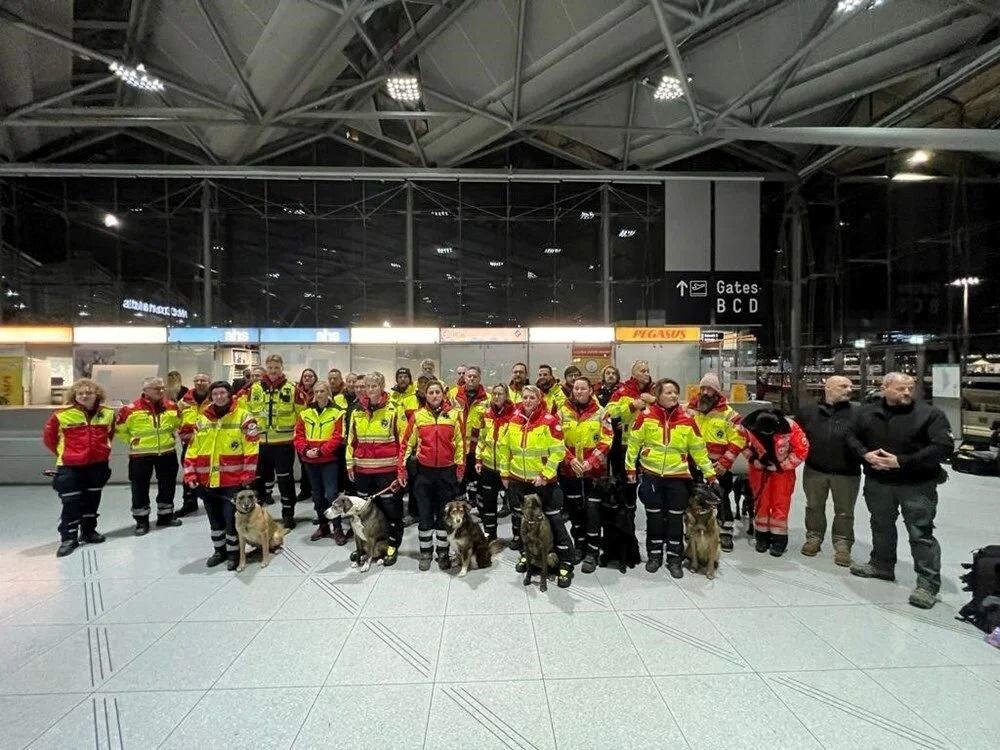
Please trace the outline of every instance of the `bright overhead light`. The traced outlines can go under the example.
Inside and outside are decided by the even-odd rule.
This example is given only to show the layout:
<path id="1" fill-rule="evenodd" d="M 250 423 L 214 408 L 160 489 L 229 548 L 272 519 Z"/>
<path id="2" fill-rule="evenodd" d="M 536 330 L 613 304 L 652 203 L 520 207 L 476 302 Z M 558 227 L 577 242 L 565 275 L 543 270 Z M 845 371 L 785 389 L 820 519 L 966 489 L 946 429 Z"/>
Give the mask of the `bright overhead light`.
<path id="1" fill-rule="evenodd" d="M 654 93 L 654 99 L 661 101 L 671 101 L 683 97 L 683 89 L 679 79 L 673 76 L 668 75 L 664 75 L 661 80 Z"/>
<path id="2" fill-rule="evenodd" d="M 390 266 L 395 269 L 401 269 L 402 265 L 397 262 L 394 261 L 389 263 Z"/>
<path id="3" fill-rule="evenodd" d="M 928 163 L 931 159 L 932 153 L 929 151 L 923 149 L 919 149 L 915 151 L 908 157 L 907 162 L 910 166 L 916 166 Z"/>
<path id="4" fill-rule="evenodd" d="M 145 91 L 159 92 L 164 90 L 164 84 L 157 78 L 148 75 L 143 64 L 132 67 L 116 61 L 110 64 L 109 69 L 128 86 Z"/>
<path id="5" fill-rule="evenodd" d="M 383 329 L 384 328 L 391 328 L 391 322 L 388 320 L 384 320 L 382 324 Z"/>
<path id="6" fill-rule="evenodd" d="M 591 220 L 596 217 L 596 213 L 593 211 L 581 211 L 580 216 L 580 220 Z"/>
<path id="7" fill-rule="evenodd" d="M 527 277 L 529 280 L 536 279 L 538 278 L 537 274 L 531 271 L 527 271 Z"/>
<path id="8" fill-rule="evenodd" d="M 279 279 L 280 277 L 280 273 L 278 272 L 272 272 L 267 274 L 267 278 L 268 277 L 272 279 Z"/>
<path id="9" fill-rule="evenodd" d="M 619 230 L 618 237 L 625 239 L 630 238 L 636 235 L 637 230 L 630 228 L 624 228 Z"/>
<path id="10" fill-rule="evenodd" d="M 936 179 L 933 175 L 910 172 L 901 172 L 893 175 L 892 181 L 901 182 L 922 182 Z"/>
<path id="11" fill-rule="evenodd" d="M 116 228 L 120 226 L 120 220 L 114 214 L 108 213 L 103 216 L 103 223 L 105 227 L 110 228 Z"/>
<path id="12" fill-rule="evenodd" d="M 450 255 L 454 253 L 453 247 L 437 247 L 436 250 L 437 254 L 442 255 Z"/>
<path id="13" fill-rule="evenodd" d="M 431 211 L 431 215 L 438 217 L 448 217 L 450 213 L 446 210 L 442 209 L 436 209 Z"/>
<path id="14" fill-rule="evenodd" d="M 77 313 L 79 317 L 90 317 L 91 315 L 92 314 L 85 310 L 81 310 Z"/>
<path id="15" fill-rule="evenodd" d="M 504 262 L 499 260 L 490 260 L 489 263 L 490 267 L 497 268 L 504 266 Z"/>
<path id="16" fill-rule="evenodd" d="M 5 296 L 9 298 L 19 297 L 21 295 L 16 290 L 12 289 L 7 289 L 5 293 Z"/>
<path id="17" fill-rule="evenodd" d="M 977 277 L 964 277 L 953 280 L 950 284 L 951 286 L 960 287 L 975 286 L 980 284 L 981 280 Z"/>
<path id="18" fill-rule="evenodd" d="M 882 4 L 885 0 L 839 0 L 838 4 L 836 9 L 838 13 L 849 13 L 859 9 L 867 11 L 874 9 Z"/>
<path id="19" fill-rule="evenodd" d="M 561 253 L 562 249 L 556 246 L 549 246 L 544 249 L 544 254 L 551 255 L 557 255 Z"/>
<path id="20" fill-rule="evenodd" d="M 394 76 L 388 78 L 386 82 L 387 90 L 390 97 L 398 101 L 414 102 L 420 100 L 420 90 L 419 83 L 416 77 L 412 76 Z"/>

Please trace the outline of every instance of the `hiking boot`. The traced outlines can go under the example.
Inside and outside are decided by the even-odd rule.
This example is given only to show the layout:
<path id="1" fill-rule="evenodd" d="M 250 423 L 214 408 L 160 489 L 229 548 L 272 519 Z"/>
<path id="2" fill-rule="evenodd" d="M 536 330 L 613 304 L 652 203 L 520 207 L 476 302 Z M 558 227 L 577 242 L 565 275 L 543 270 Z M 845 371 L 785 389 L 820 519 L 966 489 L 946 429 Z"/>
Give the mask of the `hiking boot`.
<path id="1" fill-rule="evenodd" d="M 835 542 L 834 545 L 835 552 L 834 561 L 835 564 L 842 567 L 848 567 L 852 565 L 851 552 L 851 546 L 846 542 Z"/>
<path id="2" fill-rule="evenodd" d="M 297 524 L 293 514 L 282 514 L 282 523 L 285 529 L 290 531 L 296 528 Z"/>
<path id="3" fill-rule="evenodd" d="M 311 535 L 309 540 L 314 542 L 330 536 L 330 529 L 329 522 L 325 519 L 319 521 L 317 527 Z"/>
<path id="4" fill-rule="evenodd" d="M 730 533 L 720 533 L 720 545 L 723 552 L 732 552 L 734 548 L 733 535 Z"/>
<path id="5" fill-rule="evenodd" d="M 769 548 L 770 556 L 779 557 L 783 555 L 787 548 L 788 538 L 787 534 L 782 534 L 772 533 L 771 536 Z"/>
<path id="6" fill-rule="evenodd" d="M 575 545 L 574 548 L 573 561 L 574 565 L 579 565 L 583 560 L 585 556 L 585 553 L 582 547 Z"/>
<path id="7" fill-rule="evenodd" d="M 212 568 L 218 566 L 226 561 L 226 555 L 224 551 L 216 550 L 206 562 L 206 567 Z"/>
<path id="8" fill-rule="evenodd" d="M 421 552 L 419 560 L 418 567 L 420 571 L 427 571 L 431 568 L 432 557 L 431 553 L 427 552 Z"/>
<path id="9" fill-rule="evenodd" d="M 91 544 L 99 544 L 106 541 L 106 537 L 95 530 L 89 530 L 87 531 L 81 531 L 79 538 L 81 542 Z"/>
<path id="10" fill-rule="evenodd" d="M 238 566 L 238 562 L 237 553 L 231 552 L 226 554 L 226 567 L 227 571 L 236 571 Z"/>
<path id="11" fill-rule="evenodd" d="M 522 555 L 519 559 L 515 566 L 515 571 L 518 573 L 525 573 L 528 568 L 528 561 L 526 556 Z"/>
<path id="12" fill-rule="evenodd" d="M 178 527 L 183 525 L 183 523 L 180 519 L 170 516 L 172 517 L 157 518 L 156 525 L 157 528 L 172 527 Z"/>
<path id="13" fill-rule="evenodd" d="M 72 553 L 79 545 L 78 539 L 67 539 L 62 541 L 56 553 L 57 558 L 66 556 Z"/>
<path id="14" fill-rule="evenodd" d="M 523 550 L 523 544 L 520 538 L 513 538 L 510 543 L 509 548 L 516 551 L 520 551 Z"/>
<path id="15" fill-rule="evenodd" d="M 586 555 L 582 563 L 581 568 L 582 572 L 588 574 L 594 573 L 597 566 L 597 557 L 595 553 L 591 553 Z"/>
<path id="16" fill-rule="evenodd" d="M 512 509 L 508 503 L 504 502 L 498 511 L 498 518 L 504 518 L 511 515 Z"/>
<path id="17" fill-rule="evenodd" d="M 659 570 L 663 563 L 662 555 L 650 554 L 647 559 L 645 567 L 647 572 L 654 573 Z"/>
<path id="18" fill-rule="evenodd" d="M 928 590 L 918 587 L 911 593 L 909 600 L 909 604 L 915 607 L 923 609 L 930 609 L 936 604 L 936 596 Z"/>
<path id="19" fill-rule="evenodd" d="M 770 533 L 761 531 L 756 533 L 755 540 L 755 548 L 756 552 L 761 553 L 767 552 L 770 546 Z"/>
<path id="20" fill-rule="evenodd" d="M 338 525 L 333 530 L 332 536 L 334 543 L 338 546 L 342 546 L 346 544 L 348 540 L 347 536 L 344 531 L 343 528 Z"/>
<path id="21" fill-rule="evenodd" d="M 666 567 L 672 578 L 679 579 L 683 577 L 682 559 L 678 556 L 668 557 Z"/>
<path id="22" fill-rule="evenodd" d="M 385 567 L 389 567 L 393 565 L 397 562 L 398 552 L 398 548 L 391 546 L 387 546 L 386 554 L 383 560 L 383 564 Z"/>
<path id="23" fill-rule="evenodd" d="M 806 540 L 801 549 L 801 554 L 805 556 L 812 557 L 816 556 L 821 550 L 821 546 L 822 540 L 817 538 L 810 537 Z"/>
<path id="24" fill-rule="evenodd" d="M 872 578 L 890 581 L 895 581 L 894 571 L 890 570 L 879 569 L 869 562 L 864 564 L 856 564 L 850 566 L 850 573 L 855 576 L 863 578 Z"/>
<path id="25" fill-rule="evenodd" d="M 573 570 L 570 568 L 561 566 L 558 573 L 557 582 L 557 586 L 560 588 L 566 588 L 570 587 L 573 577 Z"/>
<path id="26" fill-rule="evenodd" d="M 180 508 L 173 515 L 178 518 L 197 512 L 198 508 L 197 500 L 189 501 L 185 500 Z"/>
<path id="27" fill-rule="evenodd" d="M 137 522 L 136 526 L 133 532 L 135 536 L 140 537 L 145 535 L 149 532 L 150 528 L 148 521 L 144 522 L 139 521 L 141 522 Z"/>
<path id="28" fill-rule="evenodd" d="M 437 562 L 440 570 L 444 571 L 450 569 L 452 565 L 450 556 L 447 554 L 437 555 Z"/>

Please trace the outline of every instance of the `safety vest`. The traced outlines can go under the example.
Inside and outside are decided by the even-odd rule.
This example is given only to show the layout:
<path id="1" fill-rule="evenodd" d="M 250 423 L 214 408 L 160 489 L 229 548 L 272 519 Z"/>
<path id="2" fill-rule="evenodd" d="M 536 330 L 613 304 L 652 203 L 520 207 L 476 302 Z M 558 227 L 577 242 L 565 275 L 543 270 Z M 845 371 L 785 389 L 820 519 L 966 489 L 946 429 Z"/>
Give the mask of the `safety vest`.
<path id="1" fill-rule="evenodd" d="M 417 410 L 409 421 L 400 444 L 397 472 L 402 476 L 406 475 L 406 461 L 411 455 L 415 455 L 419 465 L 430 468 L 444 468 L 460 465 L 464 468 L 465 445 L 462 432 L 462 414 L 457 408 L 443 408 L 436 413 L 425 405 Z"/>
<path id="2" fill-rule="evenodd" d="M 299 413 L 296 423 L 294 442 L 295 448 L 302 462 L 317 464 L 326 463 L 334 459 L 337 450 L 343 442 L 343 425 L 344 411 L 334 400 L 321 410 L 315 403 L 309 405 Z M 320 456 L 315 458 L 305 457 L 305 452 L 312 448 L 319 448 Z"/>
<path id="3" fill-rule="evenodd" d="M 573 477 L 578 476 L 570 464 L 574 458 L 587 464 L 585 476 L 595 478 L 604 474 L 613 438 L 613 432 L 608 418 L 596 398 L 592 397 L 591 402 L 582 408 L 572 400 L 567 400 L 560 408 L 558 414 L 561 423 L 566 450 L 566 454 L 561 467 L 561 472 L 564 476 Z"/>
<path id="4" fill-rule="evenodd" d="M 56 466 L 80 466 L 106 462 L 110 459 L 111 441 L 115 431 L 115 411 L 109 407 L 98 405 L 93 413 L 89 414 L 78 404 L 73 404 L 53 413 L 47 421 L 43 431 L 43 443 L 57 456 Z"/>
<path id="5" fill-rule="evenodd" d="M 389 391 L 390 400 L 397 409 L 405 414 L 408 420 L 420 406 L 418 399 L 415 385 L 411 384 L 407 389 L 401 392 L 394 388 Z"/>
<path id="6" fill-rule="evenodd" d="M 691 479 L 688 461 L 689 455 L 708 481 L 715 477 L 715 470 L 708 456 L 705 444 L 693 420 L 680 405 L 669 412 L 658 404 L 652 404 L 638 414 L 628 436 L 628 446 L 625 464 L 630 477 L 634 477 L 637 457 L 642 471 L 656 476 L 670 478 Z"/>
<path id="7" fill-rule="evenodd" d="M 549 482 L 553 482 L 566 452 L 560 421 L 540 405 L 529 417 L 520 411 L 516 412 L 503 428 L 501 439 L 501 476 L 531 483 L 540 475 Z"/>
<path id="8" fill-rule="evenodd" d="M 271 387 L 270 381 L 266 378 L 260 382 L 253 384 L 247 393 L 244 405 L 256 419 L 260 431 L 261 441 L 265 444 L 286 444 L 293 441 L 297 413 L 301 408 L 296 386 L 286 379 L 281 381 L 279 385 Z"/>
<path id="9" fill-rule="evenodd" d="M 129 446 L 129 456 L 155 456 L 175 452 L 177 432 L 181 426 L 182 419 L 177 404 L 164 398 L 157 407 L 143 395 L 127 406 L 121 409 L 118 415 L 116 435 Z"/>
<path id="10" fill-rule="evenodd" d="M 388 395 L 384 393 L 380 402 L 373 406 L 366 396 L 358 399 L 352 411 L 346 454 L 346 465 L 348 469 L 363 474 L 395 473 L 398 455 L 400 437 L 405 430 L 407 421 L 405 413 L 393 404 Z"/>
<path id="11" fill-rule="evenodd" d="M 476 448 L 476 460 L 486 468 L 500 473 L 501 466 L 499 442 L 503 426 L 515 413 L 515 406 L 509 401 L 504 403 L 504 408 L 498 413 L 492 405 L 487 406 L 483 413 L 482 423 Z"/>
<path id="12" fill-rule="evenodd" d="M 613 395 L 607 407 L 610 417 L 620 419 L 623 433 L 623 440 L 627 440 L 627 436 L 637 418 L 639 411 L 633 408 L 632 401 L 638 398 L 644 393 L 649 393 L 652 387 L 651 383 L 644 387 L 633 377 L 625 381 Z"/>
<path id="13" fill-rule="evenodd" d="M 463 435 L 468 452 L 474 452 L 483 423 L 483 417 L 485 410 L 489 403 L 489 397 L 481 384 L 470 401 L 466 388 L 459 389 L 451 403 L 461 412 Z"/>
<path id="14" fill-rule="evenodd" d="M 508 385 L 508 396 L 511 403 L 515 405 L 522 403 L 522 393 L 523 385 L 519 389 L 514 387 L 512 380 Z"/>
<path id="15" fill-rule="evenodd" d="M 196 419 L 194 435 L 186 453 L 184 464 L 184 480 L 186 484 L 196 480 L 201 487 L 214 488 L 236 487 L 250 484 L 256 477 L 259 446 L 259 431 L 255 418 L 250 412 L 233 402 L 229 412 L 218 418 L 213 407 Z"/>
<path id="16" fill-rule="evenodd" d="M 181 413 L 181 426 L 179 432 L 182 439 L 187 442 L 193 433 L 198 417 L 205 413 L 212 403 L 210 393 L 206 393 L 204 398 L 199 404 L 195 399 L 195 393 L 192 388 L 177 402 Z"/>
<path id="17" fill-rule="evenodd" d="M 688 406 L 688 413 L 692 418 L 706 444 L 710 460 L 720 468 L 728 472 L 746 444 L 746 440 L 740 429 L 741 417 L 727 402 L 722 396 L 709 413 L 703 413 L 697 409 L 697 398 L 691 400 Z"/>
<path id="18" fill-rule="evenodd" d="M 557 380 L 546 393 L 543 389 L 542 392 L 542 401 L 544 409 L 549 413 L 555 415 L 566 400 L 566 395 L 561 385 Z"/>

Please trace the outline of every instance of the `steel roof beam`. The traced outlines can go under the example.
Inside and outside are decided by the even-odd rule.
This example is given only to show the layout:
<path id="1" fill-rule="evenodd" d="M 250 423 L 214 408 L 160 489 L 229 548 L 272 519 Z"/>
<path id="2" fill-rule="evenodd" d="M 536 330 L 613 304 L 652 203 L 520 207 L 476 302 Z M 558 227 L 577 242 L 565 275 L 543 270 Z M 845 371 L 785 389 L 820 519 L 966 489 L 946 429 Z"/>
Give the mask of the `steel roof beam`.
<path id="1" fill-rule="evenodd" d="M 4 115 L 4 119 L 15 119 L 44 108 L 58 102 L 110 84 L 119 79 L 113 75 L 107 75 L 97 80 L 72 88 L 67 91 L 39 100 L 34 101 Z"/>
<path id="2" fill-rule="evenodd" d="M 527 6 L 528 0 L 519 0 L 518 7 L 518 16 L 516 32 L 514 67 L 513 97 L 511 119 L 513 123 L 517 123 L 520 113 L 521 87 L 524 35 Z"/>
<path id="3" fill-rule="evenodd" d="M 668 26 L 660 0 L 648 0 L 652 9 L 660 31 L 668 57 L 689 109 L 695 131 L 700 134 L 702 130 L 702 123 L 687 77 L 680 51 Z M 700 17 L 695 16 L 696 21 L 701 21 Z"/>
<path id="4" fill-rule="evenodd" d="M 203 17 L 210 32 L 223 54 L 240 87 L 245 99 L 252 109 L 258 121 L 262 118 L 263 112 L 259 102 L 253 92 L 248 81 L 223 36 L 216 22 L 210 13 L 203 0 L 195 0 L 197 6 Z"/>

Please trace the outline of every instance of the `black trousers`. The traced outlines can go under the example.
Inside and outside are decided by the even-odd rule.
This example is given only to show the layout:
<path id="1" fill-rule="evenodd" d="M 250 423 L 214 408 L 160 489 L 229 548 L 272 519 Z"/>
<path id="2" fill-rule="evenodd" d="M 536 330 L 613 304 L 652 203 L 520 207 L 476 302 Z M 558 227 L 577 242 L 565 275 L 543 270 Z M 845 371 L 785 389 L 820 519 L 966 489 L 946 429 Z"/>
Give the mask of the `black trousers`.
<path id="1" fill-rule="evenodd" d="M 465 468 L 463 478 L 460 484 L 460 494 L 466 493 L 468 501 L 475 507 L 477 503 L 478 487 L 479 476 L 475 470 L 476 460 L 474 451 L 466 455 Z"/>
<path id="2" fill-rule="evenodd" d="M 62 510 L 58 530 L 62 540 L 76 540 L 80 529 L 87 532 L 96 530 L 99 507 L 103 488 L 111 475 L 109 464 L 105 462 L 78 466 L 59 466 L 53 481 L 53 487 L 62 502 Z"/>
<path id="3" fill-rule="evenodd" d="M 594 479 L 560 476 L 559 482 L 570 517 L 573 542 L 577 550 L 582 550 L 584 554 L 598 555 L 600 551 L 601 521 L 600 512 L 602 498 L 596 494 Z"/>
<path id="4" fill-rule="evenodd" d="M 480 512 L 485 533 L 491 539 L 497 539 L 498 511 L 498 496 L 502 485 L 499 473 L 484 466 L 479 477 L 479 484 Z"/>
<path id="5" fill-rule="evenodd" d="M 196 509 L 197 505 L 198 494 L 197 490 L 191 488 L 186 485 L 182 485 L 182 500 L 185 505 L 189 505 L 193 503 Z M 183 466 L 186 457 L 186 453 L 188 449 L 189 443 L 182 443 L 180 458 L 180 464 Z"/>
<path id="6" fill-rule="evenodd" d="M 433 538 L 436 534 L 436 549 L 439 556 L 448 554 L 447 532 L 443 520 L 443 511 L 445 504 L 455 499 L 460 493 L 455 467 L 430 468 L 418 464 L 412 492 L 416 499 L 418 507 L 418 540 L 421 554 L 430 554 L 435 544 Z"/>
<path id="7" fill-rule="evenodd" d="M 665 542 L 667 558 L 683 555 L 684 515 L 687 509 L 693 483 L 688 480 L 658 477 L 648 474 L 643 474 L 638 481 L 638 498 L 643 502 L 646 512 L 647 537 L 646 541 L 647 553 L 651 555 L 662 555 Z"/>
<path id="8" fill-rule="evenodd" d="M 131 512 L 137 522 L 147 524 L 150 513 L 150 488 L 152 479 L 155 473 L 157 488 L 156 502 L 158 520 L 168 520 L 173 516 L 178 468 L 178 459 L 175 451 L 158 455 L 142 456 L 130 456 L 128 469 L 131 488 Z"/>
<path id="9" fill-rule="evenodd" d="M 721 534 L 732 536 L 734 525 L 734 512 L 732 502 L 732 498 L 734 483 L 734 476 L 731 471 L 718 475 L 718 488 L 722 498 L 718 511 Z M 703 474 L 689 461 L 689 467 L 695 481 L 703 481 Z"/>
<path id="10" fill-rule="evenodd" d="M 560 561 L 561 566 L 573 570 L 573 542 L 562 518 L 562 493 L 555 491 L 559 488 L 555 483 L 537 487 L 531 483 L 511 479 L 506 492 L 512 509 L 512 533 L 515 540 L 520 539 L 520 527 L 522 518 L 521 509 L 524 496 L 537 493 L 541 499 L 543 512 L 548 519 L 552 530 L 555 551 Z"/>
<path id="11" fill-rule="evenodd" d="M 381 495 L 375 498 L 376 506 L 385 514 L 388 524 L 389 545 L 397 548 L 401 545 L 403 530 L 403 502 L 401 492 Z M 355 489 L 359 495 L 370 496 L 376 495 L 390 486 L 397 477 L 394 472 L 375 474 L 355 473 Z"/>
<path id="12" fill-rule="evenodd" d="M 223 552 L 229 555 L 236 555 L 238 551 L 238 537 L 235 525 L 235 507 L 231 500 L 239 488 L 199 488 L 196 492 L 202 498 L 210 526 L 212 543 L 217 552 Z"/>
<path id="13" fill-rule="evenodd" d="M 276 480 L 281 498 L 282 518 L 289 518 L 293 516 L 296 497 L 293 469 L 295 456 L 294 447 L 291 443 L 271 444 L 262 443 L 259 448 L 256 487 L 259 502 L 263 505 L 270 494 Z"/>

